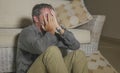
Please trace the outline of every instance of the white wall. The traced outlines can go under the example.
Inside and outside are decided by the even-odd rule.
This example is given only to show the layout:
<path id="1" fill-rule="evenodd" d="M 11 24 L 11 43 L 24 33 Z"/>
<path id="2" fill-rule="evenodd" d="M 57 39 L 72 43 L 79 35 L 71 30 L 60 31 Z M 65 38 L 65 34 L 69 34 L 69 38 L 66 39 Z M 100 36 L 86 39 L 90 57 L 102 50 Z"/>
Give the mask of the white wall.
<path id="1" fill-rule="evenodd" d="M 23 26 L 29 23 L 26 22 L 28 21 L 29 22 L 31 19 L 31 12 L 34 5 L 42 2 L 46 2 L 51 4 L 55 7 L 61 5 L 59 4 L 64 3 L 63 0 L 0 0 L 0 28 L 10 28 L 21 27 L 21 24 Z"/>

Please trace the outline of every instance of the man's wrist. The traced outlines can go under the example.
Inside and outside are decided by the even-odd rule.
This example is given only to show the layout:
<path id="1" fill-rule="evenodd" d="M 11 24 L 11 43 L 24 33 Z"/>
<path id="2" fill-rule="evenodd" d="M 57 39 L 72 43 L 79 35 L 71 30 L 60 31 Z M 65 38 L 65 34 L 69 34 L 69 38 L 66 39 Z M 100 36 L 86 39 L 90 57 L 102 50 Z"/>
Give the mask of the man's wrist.
<path id="1" fill-rule="evenodd" d="M 61 32 L 61 34 L 64 34 L 64 29 L 62 29 Z"/>
<path id="2" fill-rule="evenodd" d="M 56 29 L 58 34 L 62 34 L 60 35 L 64 34 L 64 29 L 60 28 L 62 27 L 57 27 Z"/>

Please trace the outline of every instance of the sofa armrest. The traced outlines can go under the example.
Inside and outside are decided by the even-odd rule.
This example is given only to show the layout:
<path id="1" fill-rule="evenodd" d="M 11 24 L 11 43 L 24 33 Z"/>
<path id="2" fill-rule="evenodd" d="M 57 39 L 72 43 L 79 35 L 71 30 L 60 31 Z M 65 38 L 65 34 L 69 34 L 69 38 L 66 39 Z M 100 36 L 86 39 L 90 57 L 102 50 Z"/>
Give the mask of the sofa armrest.
<path id="1" fill-rule="evenodd" d="M 102 30 L 103 25 L 105 20 L 105 16 L 103 15 L 93 15 L 93 19 L 87 23 L 76 28 L 79 29 L 85 29 L 90 30 L 91 36 L 91 42 L 90 43 L 82 44 L 81 42 L 81 47 L 80 48 L 81 50 L 86 51 L 84 52 L 88 55 L 97 51 L 98 50 L 98 46 L 100 37 Z"/>

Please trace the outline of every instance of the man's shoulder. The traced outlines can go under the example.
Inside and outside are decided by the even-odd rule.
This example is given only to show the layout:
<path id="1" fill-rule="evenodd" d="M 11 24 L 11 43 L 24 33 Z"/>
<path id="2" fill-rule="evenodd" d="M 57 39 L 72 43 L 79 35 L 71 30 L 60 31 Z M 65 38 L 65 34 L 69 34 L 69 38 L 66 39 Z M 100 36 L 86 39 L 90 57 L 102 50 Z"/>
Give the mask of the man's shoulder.
<path id="1" fill-rule="evenodd" d="M 19 35 L 18 42 L 25 42 L 29 39 L 33 38 L 35 34 L 33 29 L 32 28 L 31 24 L 30 26 L 24 28 Z"/>
<path id="2" fill-rule="evenodd" d="M 32 30 L 33 30 L 33 25 L 30 25 L 24 28 L 23 27 L 23 31 Z"/>
<path id="3" fill-rule="evenodd" d="M 30 25 L 24 28 L 23 29 L 21 33 L 23 33 L 33 31 L 33 25 Z"/>
<path id="4" fill-rule="evenodd" d="M 20 34 L 20 36 L 24 36 L 24 37 L 30 34 L 32 34 L 30 35 L 34 34 L 33 26 L 31 25 L 28 26 L 24 28 L 23 29 Z"/>

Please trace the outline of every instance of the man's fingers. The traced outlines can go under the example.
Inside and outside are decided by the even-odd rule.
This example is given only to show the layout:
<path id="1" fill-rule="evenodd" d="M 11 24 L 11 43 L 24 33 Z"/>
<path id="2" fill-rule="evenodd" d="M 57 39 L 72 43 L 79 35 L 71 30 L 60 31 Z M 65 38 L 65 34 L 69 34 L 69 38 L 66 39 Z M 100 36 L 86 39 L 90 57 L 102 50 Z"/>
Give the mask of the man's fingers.
<path id="1" fill-rule="evenodd" d="M 43 30 L 46 31 L 46 29 L 44 25 L 42 25 Z"/>
<path id="2" fill-rule="evenodd" d="M 57 20 L 54 10 L 51 10 L 51 14 L 52 14 L 56 23 L 58 23 Z"/>
<path id="3" fill-rule="evenodd" d="M 48 14 L 48 22 L 50 22 L 51 21 L 50 14 Z"/>
<path id="4" fill-rule="evenodd" d="M 55 12 L 52 10 L 51 9 L 51 13 L 55 20 L 56 20 Z"/>
<path id="5" fill-rule="evenodd" d="M 54 17 L 55 16 L 55 12 L 51 9 L 51 13 Z"/>
<path id="6" fill-rule="evenodd" d="M 43 15 L 44 21 L 44 23 L 47 24 L 48 22 L 45 14 Z"/>
<path id="7" fill-rule="evenodd" d="M 48 22 L 51 23 L 53 22 L 53 16 L 50 14 L 48 14 Z"/>

